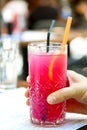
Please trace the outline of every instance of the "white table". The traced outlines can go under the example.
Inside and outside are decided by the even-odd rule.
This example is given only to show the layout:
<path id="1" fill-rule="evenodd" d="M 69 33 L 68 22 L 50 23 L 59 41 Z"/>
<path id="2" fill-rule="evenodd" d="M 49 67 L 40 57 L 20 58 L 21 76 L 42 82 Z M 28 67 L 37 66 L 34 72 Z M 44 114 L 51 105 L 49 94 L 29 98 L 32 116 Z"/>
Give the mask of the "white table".
<path id="1" fill-rule="evenodd" d="M 46 128 L 33 126 L 30 122 L 29 115 L 29 108 L 26 104 L 26 102 L 25 104 L 26 99 L 24 95 L 25 91 L 25 88 L 21 87 L 23 88 L 19 88 L 11 90 L 7 90 L 1 93 L 0 91 L 0 130 L 76 130 L 78 128 L 87 124 L 87 115 L 76 114 L 72 114 L 68 113 L 66 115 L 66 122 L 65 124 L 54 128 L 55 127 L 50 128 Z"/>

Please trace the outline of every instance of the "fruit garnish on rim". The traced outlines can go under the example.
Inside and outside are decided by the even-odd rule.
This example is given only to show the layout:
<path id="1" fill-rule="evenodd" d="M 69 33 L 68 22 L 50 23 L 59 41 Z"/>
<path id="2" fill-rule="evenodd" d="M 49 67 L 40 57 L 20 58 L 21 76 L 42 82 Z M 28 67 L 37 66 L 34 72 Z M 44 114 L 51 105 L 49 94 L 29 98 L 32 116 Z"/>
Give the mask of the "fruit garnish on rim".
<path id="1" fill-rule="evenodd" d="M 49 79 L 52 81 L 53 77 L 53 66 L 55 62 L 55 61 L 57 58 L 60 52 L 55 52 L 55 56 L 54 53 L 51 61 L 49 65 L 48 72 Z"/>

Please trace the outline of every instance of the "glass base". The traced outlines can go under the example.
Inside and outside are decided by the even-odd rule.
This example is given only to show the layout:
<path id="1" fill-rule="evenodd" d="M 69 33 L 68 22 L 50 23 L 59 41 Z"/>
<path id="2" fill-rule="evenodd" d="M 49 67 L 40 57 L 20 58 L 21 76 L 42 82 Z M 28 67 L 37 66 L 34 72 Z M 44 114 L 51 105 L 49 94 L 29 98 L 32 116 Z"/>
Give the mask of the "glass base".
<path id="1" fill-rule="evenodd" d="M 42 121 L 37 120 L 39 119 L 31 118 L 31 123 L 34 125 L 41 127 L 56 127 L 61 125 L 64 124 L 65 120 L 65 118 L 58 119 L 55 121 L 44 121 L 46 122 Z"/>

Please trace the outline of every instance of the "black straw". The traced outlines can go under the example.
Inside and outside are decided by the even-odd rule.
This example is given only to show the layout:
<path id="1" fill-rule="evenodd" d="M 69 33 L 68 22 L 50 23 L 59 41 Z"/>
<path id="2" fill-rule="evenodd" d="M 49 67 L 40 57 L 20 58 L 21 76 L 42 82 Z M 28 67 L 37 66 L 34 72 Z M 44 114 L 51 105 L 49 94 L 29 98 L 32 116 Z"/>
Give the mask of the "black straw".
<path id="1" fill-rule="evenodd" d="M 51 20 L 53 21 L 51 22 L 50 27 L 48 31 L 47 38 L 47 53 L 49 50 L 50 39 L 50 35 L 52 31 L 53 25 L 54 27 L 55 20 Z"/>

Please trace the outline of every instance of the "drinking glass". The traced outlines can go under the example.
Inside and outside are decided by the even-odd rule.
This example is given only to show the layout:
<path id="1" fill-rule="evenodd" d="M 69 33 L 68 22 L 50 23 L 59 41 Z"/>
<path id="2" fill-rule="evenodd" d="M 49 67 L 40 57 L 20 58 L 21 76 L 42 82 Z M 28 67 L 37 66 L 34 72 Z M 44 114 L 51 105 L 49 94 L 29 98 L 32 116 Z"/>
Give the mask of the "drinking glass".
<path id="1" fill-rule="evenodd" d="M 0 42 L 0 89 L 11 89 L 16 88 L 17 82 L 17 75 L 18 77 L 17 72 L 17 60 L 18 46 L 16 41 L 10 38 L 3 38 Z"/>
<path id="2" fill-rule="evenodd" d="M 61 48 L 61 43 L 50 43 L 50 45 L 46 47 L 46 43 L 42 43 L 40 42 L 38 43 L 32 43 L 28 45 L 28 66 L 30 81 L 30 119 L 32 123 L 33 124 L 41 126 L 56 126 L 64 122 L 65 118 L 66 105 L 66 101 L 53 105 L 47 103 L 47 96 L 53 92 L 54 92 L 62 88 L 66 87 L 67 67 L 67 44 L 64 51 L 62 53 Z"/>

